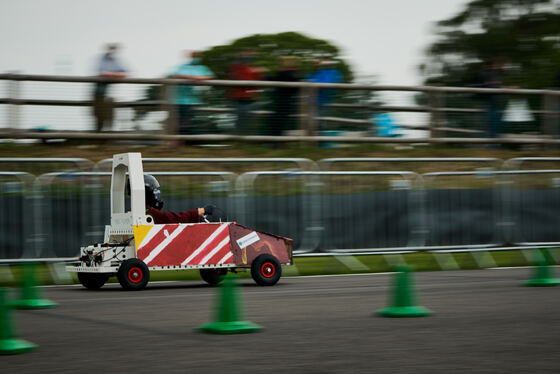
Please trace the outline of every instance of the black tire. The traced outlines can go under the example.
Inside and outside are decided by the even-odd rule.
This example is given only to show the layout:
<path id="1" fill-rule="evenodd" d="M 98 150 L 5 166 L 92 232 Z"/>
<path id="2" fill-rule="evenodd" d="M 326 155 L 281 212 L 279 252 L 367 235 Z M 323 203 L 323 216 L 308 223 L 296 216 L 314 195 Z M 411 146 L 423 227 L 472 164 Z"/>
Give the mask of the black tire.
<path id="1" fill-rule="evenodd" d="M 227 269 L 222 268 L 220 269 L 200 269 L 200 275 L 203 280 L 211 286 L 217 286 L 221 281 L 223 276 L 227 274 Z"/>
<path id="2" fill-rule="evenodd" d="M 122 287 L 126 290 L 140 290 L 146 287 L 148 283 L 150 274 L 148 268 L 144 262 L 140 260 L 135 258 L 131 258 L 124 261 L 121 265 L 118 271 L 117 276 L 118 280 Z"/>
<path id="3" fill-rule="evenodd" d="M 86 288 L 92 290 L 96 290 L 101 288 L 107 281 L 111 276 L 108 274 L 90 273 L 86 273 L 78 272 L 77 274 L 79 282 Z"/>
<path id="4" fill-rule="evenodd" d="M 253 261 L 251 265 L 251 274 L 253 279 L 258 285 L 265 286 L 271 286 L 277 283 L 281 276 L 282 270 L 281 266 L 277 258 L 272 255 L 268 254 L 262 254 Z"/>

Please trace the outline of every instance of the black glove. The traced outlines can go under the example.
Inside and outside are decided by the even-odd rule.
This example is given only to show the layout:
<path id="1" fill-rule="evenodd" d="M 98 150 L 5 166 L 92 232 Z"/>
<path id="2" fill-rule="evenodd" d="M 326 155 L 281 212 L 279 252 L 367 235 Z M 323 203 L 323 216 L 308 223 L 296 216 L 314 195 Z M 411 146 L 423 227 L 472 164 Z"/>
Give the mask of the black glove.
<path id="1" fill-rule="evenodd" d="M 208 215 L 212 215 L 214 211 L 215 207 L 216 209 L 215 205 L 209 204 L 204 207 L 204 214 Z"/>

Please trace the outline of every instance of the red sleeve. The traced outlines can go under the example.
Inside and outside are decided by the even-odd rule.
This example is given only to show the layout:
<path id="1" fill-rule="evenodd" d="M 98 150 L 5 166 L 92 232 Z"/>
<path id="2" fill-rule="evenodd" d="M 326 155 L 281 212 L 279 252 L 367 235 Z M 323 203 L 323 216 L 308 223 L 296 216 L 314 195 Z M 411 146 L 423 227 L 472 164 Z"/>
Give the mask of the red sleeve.
<path id="1" fill-rule="evenodd" d="M 195 223 L 199 222 L 199 218 L 198 209 L 194 209 L 182 212 L 174 213 L 176 212 L 166 212 L 151 208 L 147 212 L 147 214 L 152 216 L 155 224 L 178 223 Z"/>

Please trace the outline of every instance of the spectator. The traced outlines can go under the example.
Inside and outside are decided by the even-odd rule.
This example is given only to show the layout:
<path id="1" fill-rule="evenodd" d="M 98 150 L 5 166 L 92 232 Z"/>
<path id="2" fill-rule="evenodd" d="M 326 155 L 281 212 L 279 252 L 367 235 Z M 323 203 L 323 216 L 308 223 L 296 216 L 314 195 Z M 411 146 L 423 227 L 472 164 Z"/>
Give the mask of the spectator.
<path id="1" fill-rule="evenodd" d="M 331 60 L 318 60 L 314 62 L 317 66 L 317 70 L 307 76 L 307 81 L 315 83 L 338 83 L 342 82 L 342 75 L 336 67 L 336 62 Z M 326 105 L 330 104 L 334 99 L 336 95 L 336 90 L 332 89 L 320 89 L 317 95 L 317 101 L 316 101 L 319 117 L 325 116 L 326 111 Z"/>
<path id="2" fill-rule="evenodd" d="M 483 97 L 486 104 L 486 108 L 488 128 L 488 136 L 491 138 L 496 138 L 501 130 L 501 112 L 498 94 L 484 94 Z M 481 76 L 481 80 L 480 87 L 487 88 L 501 88 L 503 85 L 502 79 L 503 71 L 503 65 L 495 59 L 487 61 L 484 65 Z"/>
<path id="3" fill-rule="evenodd" d="M 240 135 L 245 135 L 249 133 L 249 123 L 250 111 L 254 108 L 254 104 L 256 100 L 257 91 L 257 87 L 232 87 L 229 91 L 229 98 L 233 101 L 236 115 L 236 127 L 235 132 Z M 243 50 L 238 55 L 236 60 L 229 68 L 229 77 L 233 80 L 243 80 L 247 81 L 254 80 L 263 80 L 262 69 L 252 65 L 255 57 L 255 52 L 250 50 Z"/>
<path id="4" fill-rule="evenodd" d="M 194 128 L 193 120 L 196 106 L 200 105 L 201 101 L 197 93 L 196 88 L 190 85 L 178 85 L 173 96 L 173 102 L 176 108 L 178 119 L 178 133 L 181 135 L 190 135 L 196 132 Z M 194 80 L 206 80 L 214 78 L 213 72 L 207 67 L 201 63 L 201 55 L 199 51 L 194 51 L 189 54 L 187 51 L 186 57 L 190 56 L 191 60 L 178 66 L 170 76 L 172 78 Z"/>
<path id="5" fill-rule="evenodd" d="M 296 129 L 296 120 L 292 117 L 296 112 L 297 97 L 298 89 L 289 87 L 278 87 L 273 90 L 272 99 L 272 107 L 274 112 L 265 135 L 281 135 L 284 131 Z M 280 60 L 280 66 L 278 71 L 270 77 L 270 80 L 284 82 L 295 82 L 299 80 L 299 76 L 297 66 L 297 59 L 293 56 L 283 56 Z"/>
<path id="6" fill-rule="evenodd" d="M 98 133 L 105 129 L 110 130 L 112 129 L 114 106 L 112 98 L 107 95 L 109 83 L 97 83 L 95 86 L 93 104 L 93 112 L 96 119 L 96 129 Z M 116 52 L 120 47 L 116 44 L 108 44 L 105 51 L 100 60 L 98 66 L 98 76 L 110 78 L 122 78 L 126 77 L 126 71 L 115 57 Z"/>

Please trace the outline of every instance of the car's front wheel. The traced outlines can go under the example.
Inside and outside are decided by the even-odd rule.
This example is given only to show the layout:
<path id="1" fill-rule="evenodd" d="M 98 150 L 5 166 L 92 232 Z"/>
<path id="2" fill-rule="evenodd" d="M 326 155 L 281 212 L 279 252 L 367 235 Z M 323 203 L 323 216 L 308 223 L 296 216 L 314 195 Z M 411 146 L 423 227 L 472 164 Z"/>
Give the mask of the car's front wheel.
<path id="1" fill-rule="evenodd" d="M 150 276 L 148 268 L 144 262 L 135 258 L 131 258 L 133 259 L 128 259 L 123 262 L 118 270 L 117 277 L 122 287 L 127 290 L 140 290 L 146 287 Z"/>

